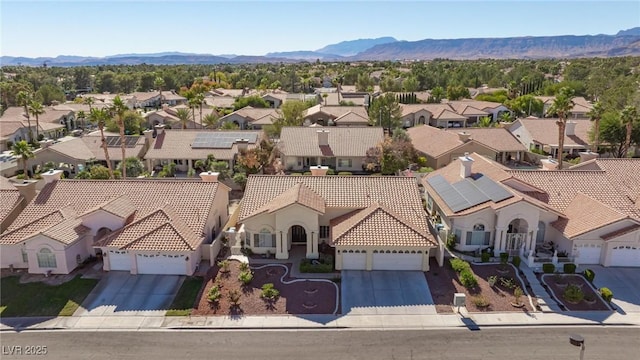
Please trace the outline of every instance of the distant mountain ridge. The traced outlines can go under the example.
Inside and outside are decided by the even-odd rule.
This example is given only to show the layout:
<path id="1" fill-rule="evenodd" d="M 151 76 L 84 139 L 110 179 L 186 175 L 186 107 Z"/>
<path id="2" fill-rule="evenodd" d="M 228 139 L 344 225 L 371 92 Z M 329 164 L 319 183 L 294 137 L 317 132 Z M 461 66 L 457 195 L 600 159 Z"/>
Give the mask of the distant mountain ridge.
<path id="1" fill-rule="evenodd" d="M 34 58 L 5 56 L 0 57 L 0 66 L 20 65 L 31 66 L 63 66 L 128 65 L 146 64 L 157 65 L 198 64 L 287 62 L 323 60 L 328 61 L 404 60 L 426 60 L 440 58 L 467 60 L 484 58 L 507 59 L 529 59 L 626 56 L 640 56 L 640 27 L 620 31 L 615 35 L 573 35 L 532 37 L 444 39 L 428 39 L 416 41 L 399 41 L 392 37 L 352 40 L 329 45 L 314 51 L 273 52 L 262 56 L 200 54 L 176 52 L 165 52 L 149 54 L 120 54 L 103 57 L 87 57 L 67 55 Z"/>

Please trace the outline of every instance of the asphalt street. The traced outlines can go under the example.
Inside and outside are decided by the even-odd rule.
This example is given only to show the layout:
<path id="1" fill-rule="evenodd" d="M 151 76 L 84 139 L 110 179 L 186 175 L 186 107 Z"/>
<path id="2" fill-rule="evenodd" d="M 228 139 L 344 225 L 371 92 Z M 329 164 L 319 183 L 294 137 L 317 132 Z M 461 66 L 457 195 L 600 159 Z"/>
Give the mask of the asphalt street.
<path id="1" fill-rule="evenodd" d="M 0 334 L 2 351 L 0 358 L 9 359 L 41 358 L 46 359 L 257 359 L 367 359 L 480 359 L 489 357 L 493 360 L 508 359 L 579 359 L 580 349 L 569 343 L 569 334 L 578 334 L 584 337 L 586 346 L 584 359 L 637 359 L 640 341 L 640 329 L 616 327 L 556 327 L 547 328 L 486 328 L 481 330 L 453 329 L 413 331 L 361 331 L 347 330 L 287 331 L 223 331 L 191 330 L 143 332 L 86 332 L 64 331 L 34 331 L 18 333 L 4 332 Z M 33 352 L 44 347 L 46 354 L 25 356 L 26 351 Z"/>

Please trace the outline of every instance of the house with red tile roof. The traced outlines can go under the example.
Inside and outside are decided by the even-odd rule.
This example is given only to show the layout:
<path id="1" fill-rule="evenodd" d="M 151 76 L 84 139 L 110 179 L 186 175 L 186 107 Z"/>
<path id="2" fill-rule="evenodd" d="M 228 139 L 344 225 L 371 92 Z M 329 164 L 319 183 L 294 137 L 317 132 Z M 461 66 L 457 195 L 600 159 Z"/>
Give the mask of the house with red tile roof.
<path id="1" fill-rule="evenodd" d="M 46 182 L 44 188 L 30 201 L 13 222 L 0 236 L 1 267 L 25 268 L 30 273 L 68 274 L 90 256 L 102 255 L 104 271 L 119 270 L 135 274 L 163 274 L 192 275 L 203 258 L 214 259 L 220 247 L 219 241 L 214 241 L 220 233 L 228 218 L 228 198 L 229 188 L 217 181 L 216 173 L 201 173 L 202 180 L 59 180 L 62 171 L 53 170 L 42 175 Z"/>
<path id="2" fill-rule="evenodd" d="M 504 252 L 520 256 L 532 265 L 538 258 L 545 262 L 554 261 L 554 252 L 564 253 L 577 264 L 600 264 L 604 266 L 623 266 L 640 267 L 640 159 L 594 159 L 568 170 L 535 171 L 511 170 L 477 153 L 465 155 L 443 168 L 432 172 L 422 179 L 427 202 L 427 210 L 441 239 L 445 239 L 451 234 L 455 235 L 456 249 L 467 251 L 491 248 L 495 255 Z"/>
<path id="3" fill-rule="evenodd" d="M 509 126 L 509 130 L 527 149 L 534 150 L 532 149 L 542 150 L 556 157 L 558 149 L 558 128 L 556 122 L 559 119 L 552 119 L 527 118 L 523 119 L 518 119 Z M 570 120 L 566 123 L 564 142 L 564 152 L 576 155 L 580 152 L 588 150 L 590 146 L 589 132 L 592 128 L 593 124 L 590 120 L 581 119 L 583 120 Z"/>
<path id="4" fill-rule="evenodd" d="M 335 248 L 335 268 L 339 270 L 412 270 L 427 271 L 429 267 L 429 257 L 442 250 L 429 232 L 420 194 L 415 179 L 406 177 L 338 176 L 326 176 L 327 167 L 314 167 L 312 176 L 273 176 L 253 175 L 249 177 L 240 209 L 236 246 L 240 241 L 254 252 L 275 254 L 277 259 L 287 259 L 294 246 L 304 249 L 307 258 L 316 260 L 319 256 L 319 247 L 324 244 Z"/>

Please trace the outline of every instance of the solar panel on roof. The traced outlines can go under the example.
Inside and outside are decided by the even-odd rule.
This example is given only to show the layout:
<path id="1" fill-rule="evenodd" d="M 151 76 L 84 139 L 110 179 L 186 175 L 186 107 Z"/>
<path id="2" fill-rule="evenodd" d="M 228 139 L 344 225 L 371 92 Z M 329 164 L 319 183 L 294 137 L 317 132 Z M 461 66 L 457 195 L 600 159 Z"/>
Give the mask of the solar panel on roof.
<path id="1" fill-rule="evenodd" d="M 488 177 L 481 175 L 475 178 L 467 178 L 463 179 L 450 185 L 442 176 L 438 175 L 428 179 L 429 183 L 452 211 L 458 212 L 489 201 L 498 202 L 513 197 L 513 195 L 500 185 Z"/>
<path id="2" fill-rule="evenodd" d="M 257 142 L 258 134 L 254 132 L 253 133 L 237 132 L 215 132 L 210 133 L 198 133 L 192 144 L 192 148 L 231 148 L 237 139 L 247 139 L 249 143 L 254 144 Z"/>
<path id="3" fill-rule="evenodd" d="M 437 175 L 427 180 L 428 182 L 445 202 L 450 209 L 455 212 L 461 211 L 472 206 L 458 191 L 441 176 Z"/>
<path id="4" fill-rule="evenodd" d="M 463 197 L 468 201 L 471 206 L 474 206 L 486 202 L 490 200 L 488 196 L 475 186 L 472 182 L 467 179 L 452 184 L 452 187 L 458 191 L 461 195 Z"/>
<path id="5" fill-rule="evenodd" d="M 488 177 L 486 176 L 481 176 L 474 180 L 475 185 L 494 202 L 497 202 L 513 197 L 513 194 L 509 192 L 504 188 Z"/>
<path id="6" fill-rule="evenodd" d="M 104 138 L 107 144 L 107 147 L 120 147 L 121 145 L 121 138 L 118 136 L 108 136 Z M 139 137 L 135 136 L 125 136 L 125 147 L 130 148 L 132 148 L 136 146 L 139 139 Z"/>

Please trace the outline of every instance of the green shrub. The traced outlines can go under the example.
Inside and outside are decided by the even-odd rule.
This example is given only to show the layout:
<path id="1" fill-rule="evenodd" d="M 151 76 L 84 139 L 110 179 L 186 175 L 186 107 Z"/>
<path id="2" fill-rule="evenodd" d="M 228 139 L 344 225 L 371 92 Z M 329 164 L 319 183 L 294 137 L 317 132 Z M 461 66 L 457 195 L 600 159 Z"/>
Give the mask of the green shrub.
<path id="1" fill-rule="evenodd" d="M 309 170 L 308 172 L 304 172 L 303 175 L 306 176 L 311 176 L 312 174 Z"/>
<path id="2" fill-rule="evenodd" d="M 517 286 L 516 288 L 515 286 L 514 292 L 513 292 L 516 305 L 517 304 L 521 304 L 520 299 L 524 294 L 523 289 L 522 291 L 521 287 Z"/>
<path id="3" fill-rule="evenodd" d="M 207 297 L 208 301 L 213 303 L 213 302 L 218 302 L 221 296 L 219 285 L 214 285 L 208 292 Z"/>
<path id="4" fill-rule="evenodd" d="M 505 252 L 501 252 L 503 253 L 500 253 L 500 260 L 501 264 L 507 264 L 508 262 L 509 254 Z"/>
<path id="5" fill-rule="evenodd" d="M 455 258 L 451 258 L 450 261 L 451 266 L 456 273 L 460 273 L 464 270 L 466 269 L 470 269 L 470 264 L 467 262 L 461 259 Z"/>
<path id="6" fill-rule="evenodd" d="M 493 275 L 488 277 L 487 281 L 490 287 L 496 286 L 495 285 L 497 281 L 497 276 L 495 275 Z"/>
<path id="7" fill-rule="evenodd" d="M 600 293 L 600 294 L 603 299 L 609 303 L 610 303 L 613 297 L 613 293 L 612 292 L 609 288 L 605 287 L 599 289 Z"/>
<path id="8" fill-rule="evenodd" d="M 512 263 L 517 269 L 520 266 L 521 262 L 521 258 L 518 256 L 514 256 L 512 259 Z"/>
<path id="9" fill-rule="evenodd" d="M 569 284 L 564 291 L 562 296 L 566 300 L 571 303 L 578 303 L 583 300 L 584 296 L 584 294 L 581 288 L 575 285 L 571 284 Z"/>
<path id="10" fill-rule="evenodd" d="M 513 278 L 509 278 L 501 277 L 500 280 L 501 285 L 506 288 L 509 289 L 513 289 L 517 286 Z"/>
<path id="11" fill-rule="evenodd" d="M 240 281 L 245 285 L 248 285 L 252 280 L 253 279 L 253 275 L 251 271 L 243 271 L 239 274 L 238 279 Z"/>
<path id="12" fill-rule="evenodd" d="M 267 283 L 262 286 L 262 290 L 261 297 L 267 299 L 272 300 L 278 297 L 279 296 L 279 292 L 278 290 L 274 288 L 274 284 L 272 283 Z"/>
<path id="13" fill-rule="evenodd" d="M 349 176 L 353 175 L 352 172 L 344 171 L 342 172 L 338 172 L 338 175 L 341 176 Z"/>
<path id="14" fill-rule="evenodd" d="M 299 269 L 301 273 L 328 273 L 333 272 L 333 266 L 332 262 L 324 262 L 320 261 L 318 264 L 314 264 L 308 259 L 303 259 L 300 264 Z"/>
<path id="15" fill-rule="evenodd" d="M 304 174 L 300 173 L 291 173 L 290 176 L 301 176 Z"/>
<path id="16" fill-rule="evenodd" d="M 245 272 L 245 271 L 249 271 L 249 264 L 244 262 L 239 265 L 239 267 L 240 271 Z"/>
<path id="17" fill-rule="evenodd" d="M 241 294 L 240 293 L 238 290 L 231 290 L 228 294 L 228 298 L 232 306 L 238 306 L 240 303 Z"/>
<path id="18" fill-rule="evenodd" d="M 447 236 L 446 248 L 450 250 L 454 250 L 456 246 L 457 242 L 457 238 L 455 234 L 452 233 Z"/>
<path id="19" fill-rule="evenodd" d="M 222 270 L 221 271 L 225 273 L 230 271 L 229 267 L 230 265 L 229 261 L 227 260 L 222 260 L 217 263 L 218 267 Z"/>
<path id="20" fill-rule="evenodd" d="M 576 265 L 572 263 L 565 263 L 563 266 L 563 272 L 567 274 L 574 274 L 576 269 Z"/>
<path id="21" fill-rule="evenodd" d="M 334 175 L 336 174 L 334 170 L 330 168 L 327 170 L 327 175 Z"/>
<path id="22" fill-rule="evenodd" d="M 552 263 L 544 263 L 542 267 L 544 273 L 549 274 L 554 273 L 555 271 L 555 265 Z"/>
<path id="23" fill-rule="evenodd" d="M 481 261 L 484 263 L 489 262 L 491 257 L 489 253 L 488 252 L 485 252 L 481 253 Z"/>
<path id="24" fill-rule="evenodd" d="M 461 283 L 465 288 L 470 289 L 477 287 L 478 283 L 476 278 L 470 268 L 468 269 L 464 269 L 461 273 L 460 271 L 459 278 Z"/>
<path id="25" fill-rule="evenodd" d="M 595 277 L 595 273 L 593 270 L 589 269 L 585 269 L 583 273 L 584 277 L 592 284 Z"/>

